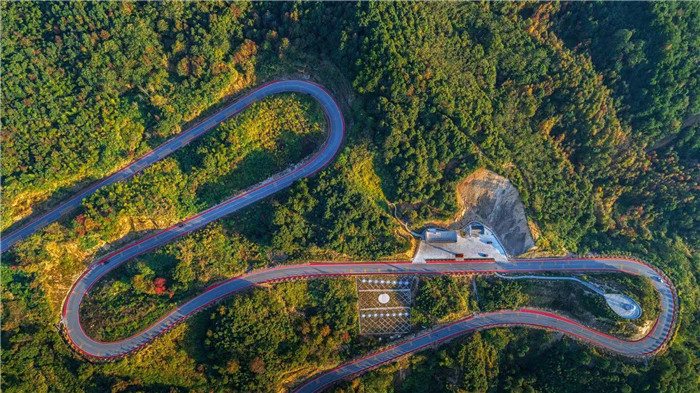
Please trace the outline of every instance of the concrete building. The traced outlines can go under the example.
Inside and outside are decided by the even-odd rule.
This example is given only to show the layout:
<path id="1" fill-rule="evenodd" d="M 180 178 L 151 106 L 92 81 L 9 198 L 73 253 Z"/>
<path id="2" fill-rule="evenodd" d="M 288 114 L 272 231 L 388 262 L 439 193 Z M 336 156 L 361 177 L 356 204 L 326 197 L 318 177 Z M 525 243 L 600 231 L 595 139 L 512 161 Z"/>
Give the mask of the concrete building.
<path id="1" fill-rule="evenodd" d="M 456 231 L 451 231 L 439 229 L 432 228 L 424 231 L 422 236 L 424 241 L 428 243 L 456 243 L 458 235 Z"/>
<path id="2" fill-rule="evenodd" d="M 468 226 L 468 232 L 469 236 L 480 236 L 485 234 L 485 229 L 483 224 L 475 222 L 471 222 Z"/>
<path id="3" fill-rule="evenodd" d="M 473 228 L 469 226 L 463 230 L 452 231 L 434 228 L 425 230 L 420 236 L 421 241 L 413 259 L 413 263 L 424 263 L 428 261 L 448 261 L 474 259 L 494 259 L 500 262 L 507 262 L 507 255 L 494 233 L 486 226 L 477 222 L 472 222 Z M 465 232 L 469 233 L 472 236 L 465 236 Z"/>

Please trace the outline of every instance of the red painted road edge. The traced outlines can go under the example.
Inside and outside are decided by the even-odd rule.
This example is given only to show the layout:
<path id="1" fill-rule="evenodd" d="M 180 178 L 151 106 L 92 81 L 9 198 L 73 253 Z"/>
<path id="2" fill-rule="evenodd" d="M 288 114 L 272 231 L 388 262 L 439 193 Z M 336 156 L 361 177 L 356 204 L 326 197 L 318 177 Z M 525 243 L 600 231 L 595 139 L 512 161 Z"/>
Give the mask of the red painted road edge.
<path id="1" fill-rule="evenodd" d="M 69 294 L 73 292 L 76 284 L 95 267 L 108 260 L 119 253 L 132 248 L 164 232 L 172 230 L 187 222 L 193 220 L 214 209 L 231 203 L 257 190 L 293 175 L 310 164 L 320 155 L 330 138 L 330 133 L 324 144 L 315 155 L 298 168 L 272 181 L 263 183 L 232 198 L 199 213 L 181 222 L 113 252 L 103 257 L 84 272 L 71 288 Z M 454 333 L 382 362 L 352 374 L 360 373 L 410 353 L 419 351 L 425 347 L 476 330 L 499 326 L 528 326 L 556 330 L 577 338 L 594 343 L 605 348 L 605 345 L 583 337 L 576 333 L 563 329 L 530 323 L 499 323 L 473 327 Z M 294 276 L 287 276 L 282 278 L 260 282 L 264 283 L 317 277 L 369 275 L 374 274 L 388 275 L 397 274 L 405 274 L 405 272 L 346 272 L 342 273 L 323 273 Z M 568 318 L 545 311 L 529 309 L 520 309 L 511 311 L 541 315 L 546 317 L 560 320 L 599 335 L 622 342 L 636 342 L 619 339 L 586 327 Z M 248 289 L 256 285 L 252 283 L 235 291 L 224 294 L 198 307 L 191 312 L 168 325 L 165 330 L 159 333 L 156 337 L 168 331 L 188 317 L 228 296 Z M 374 353 L 365 356 L 352 362 L 341 365 L 331 370 L 335 370 L 377 354 L 391 350 L 397 346 L 426 336 L 435 332 L 466 321 L 475 317 L 470 317 L 455 322 L 407 341 L 401 342 Z M 105 360 L 123 357 L 148 345 L 155 337 L 130 351 L 120 355 L 101 357 L 87 353 L 70 341 L 70 335 L 66 335 L 71 346 L 88 358 Z M 416 274 L 486 274 L 496 272 L 529 272 L 530 270 L 508 269 L 510 270 L 468 271 L 435 271 Z M 623 260 L 641 264 L 657 272 L 664 277 L 663 272 L 643 262 L 629 258 L 615 257 L 590 258 L 590 259 Z M 671 281 L 666 277 L 665 284 L 672 293 L 674 318 L 670 321 L 673 325 L 676 321 L 675 317 L 677 309 L 675 289 L 670 285 Z M 448 263 L 473 263 L 484 262 L 484 258 L 461 261 L 428 261 L 429 264 Z M 621 271 L 632 274 L 621 269 L 587 268 L 572 268 L 568 271 Z M 206 289 L 205 293 L 234 280 L 243 278 L 247 275 L 240 275 L 213 285 Z M 356 266 L 356 263 L 309 263 L 304 266 L 320 266 L 325 265 L 348 266 Z M 572 258 L 544 258 L 519 261 L 538 262 L 544 263 Z M 338 155 L 339 148 L 325 164 L 308 176 L 312 176 L 329 164 Z M 673 329 L 669 329 L 661 345 L 645 354 L 654 352 L 667 343 Z M 260 86 L 243 96 L 242 99 L 262 88 L 281 81 L 273 81 Z M 201 125 L 220 112 L 215 112 L 191 128 Z M 161 244 L 157 244 L 134 255 L 135 257 L 151 250 Z M 380 262 L 378 263 L 405 264 L 412 264 L 408 261 Z M 280 266 L 263 270 L 276 270 L 289 268 L 291 266 Z M 320 88 L 332 97 L 325 88 L 314 83 L 305 81 Z M 231 114 L 227 119 L 245 110 L 248 106 L 241 109 Z M 345 133 L 345 124 L 344 119 L 341 115 L 343 138 Z M 646 337 L 656 331 L 658 324 L 658 319 L 652 330 Z M 65 317 L 67 305 L 64 301 L 62 316 Z M 173 314 L 176 310 L 160 319 L 156 324 Z M 326 117 L 330 120 L 326 108 L 322 106 Z M 93 282 L 97 282 L 105 274 L 110 271 L 106 271 Z M 337 102 L 332 100 L 339 112 L 341 112 Z M 508 311 L 504 311 L 479 315 L 498 314 Z M 180 233 L 177 237 L 190 233 L 191 231 Z M 154 152 L 151 151 L 140 158 L 146 157 Z M 91 289 L 92 284 L 87 288 L 86 293 Z M 588 259 L 585 257 L 578 257 L 575 259 Z M 129 167 L 128 165 L 117 173 Z M 83 325 L 78 324 L 81 330 Z M 510 262 L 518 262 L 517 259 Z"/>
<path id="2" fill-rule="evenodd" d="M 67 300 L 77 284 L 80 281 L 96 266 L 98 266 L 117 254 L 134 247 L 164 232 L 169 231 L 201 216 L 212 210 L 236 201 L 261 188 L 268 186 L 293 175 L 315 161 L 322 153 L 328 144 L 331 138 L 330 129 L 331 121 L 327 108 L 321 105 L 329 126 L 329 133 L 324 143 L 312 157 L 306 160 L 304 164 L 298 168 L 272 181 L 260 183 L 257 187 L 245 191 L 230 199 L 203 211 L 189 218 L 163 230 L 157 232 L 129 245 L 114 251 L 101 258 L 84 271 L 71 287 L 64 301 L 62 309 L 62 317 L 65 318 L 66 314 Z M 303 82 L 318 87 L 328 95 L 336 108 L 337 112 L 341 114 L 340 118 L 341 124 L 341 142 L 345 138 L 346 126 L 342 112 L 338 104 L 328 90 L 316 83 L 308 81 L 301 81 Z M 287 80 L 276 80 L 264 84 L 243 95 L 238 101 L 245 99 L 256 92 L 265 87 L 277 83 L 284 82 Z M 342 143 L 331 157 L 316 170 L 306 177 L 309 177 L 314 175 L 324 168 L 338 156 Z M 211 302 L 197 308 L 191 313 L 178 320 L 160 334 L 164 333 L 190 315 L 211 304 Z M 217 111 L 206 118 L 192 126 L 184 134 L 191 132 L 194 128 L 204 123 L 221 112 Z M 89 358 L 95 358 L 95 356 L 87 353 L 71 342 L 70 335 L 65 335 L 70 345 Z M 247 105 L 239 110 L 232 113 L 224 119 L 224 121 L 244 111 L 250 105 Z M 125 354 L 111 357 L 102 357 L 106 359 L 120 357 L 139 349 L 150 342 L 150 341 Z M 97 281 L 111 270 L 111 269 L 98 277 L 85 291 L 86 294 Z M 135 257 L 151 250 L 157 246 L 144 250 L 133 256 Z M 152 154 L 153 150 L 137 159 L 137 161 Z M 224 283 L 224 281 L 207 289 L 207 291 L 211 290 Z M 180 237 L 191 232 L 191 230 L 179 234 L 176 238 Z M 118 173 L 128 168 L 132 164 L 129 164 L 117 172 Z M 182 133 L 175 138 L 183 137 Z M 105 183 L 105 179 L 98 184 Z M 168 317 L 169 314 L 159 320 Z M 79 324 L 81 331 L 83 326 Z M 162 144 L 168 143 L 172 141 L 167 141 Z M 116 173 L 107 177 L 115 176 Z M 218 297 L 215 301 L 221 300 Z"/>
<path id="3" fill-rule="evenodd" d="M 495 323 L 469 328 L 435 340 L 405 353 L 395 355 L 382 362 L 347 375 L 342 379 L 348 379 L 365 372 L 391 362 L 399 358 L 418 352 L 431 345 L 447 341 L 455 337 L 467 334 L 474 331 L 498 327 L 513 326 L 532 327 L 558 331 L 609 350 L 606 346 L 575 333 L 564 329 L 531 323 Z M 448 324 L 405 341 L 398 342 L 383 349 L 342 364 L 321 373 L 300 385 L 297 390 L 326 374 L 376 355 L 387 352 L 401 345 L 420 339 L 436 332 L 470 320 L 477 316 L 474 315 Z M 631 343 L 640 341 L 653 334 L 658 326 L 658 319 L 648 334 L 637 340 L 625 340 L 594 330 L 561 315 L 541 310 L 522 308 L 518 312 L 540 315 L 569 323 L 598 335 L 621 342 L 627 342 Z M 642 261 L 630 258 L 614 257 L 590 258 L 591 259 L 613 259 L 631 261 L 645 266 L 666 277 L 659 269 Z M 672 292 L 673 308 L 674 317 L 677 313 L 676 292 L 667 276 L 664 281 L 666 286 Z M 657 351 L 669 342 L 670 336 L 674 329 L 669 329 L 665 336 L 662 344 L 658 347 L 642 354 L 642 356 L 651 354 Z M 520 259 L 520 261 L 537 261 L 546 262 L 567 259 L 571 258 L 550 258 L 548 259 Z M 483 260 L 465 260 L 463 261 L 434 261 L 431 263 L 475 263 Z M 488 315 L 497 315 L 507 312 L 511 312 L 515 310 L 503 310 L 494 312 L 479 314 L 479 316 Z M 314 390 L 318 392 L 339 381 L 335 380 L 327 383 Z M 484 274 L 499 272 L 518 272 L 513 270 L 494 271 L 478 271 Z M 580 270 L 601 271 L 601 269 L 566 269 L 570 270 Z M 677 319 L 673 317 L 672 326 L 676 323 Z M 311 265 L 322 265 L 325 263 L 311 263 Z M 374 273 L 359 273 L 355 275 L 365 275 Z M 434 272 L 434 274 L 448 274 L 450 273 Z M 388 275 L 392 273 L 377 273 L 375 274 Z M 579 257 L 576 259 L 590 259 L 583 257 Z M 410 262 L 394 262 L 400 264 Z M 635 274 L 630 271 L 626 274 Z M 660 296 L 659 302 L 663 301 Z"/>
<path id="4" fill-rule="evenodd" d="M 649 334 L 637 340 L 623 340 L 586 327 L 573 320 L 559 315 L 544 311 L 529 309 L 521 309 L 520 312 L 538 313 L 541 315 L 558 319 L 599 335 L 623 342 L 637 342 L 642 340 L 653 333 L 658 326 L 658 319 Z M 403 272 L 354 272 L 352 273 L 321 273 L 310 275 L 289 276 L 278 279 L 266 281 L 260 283 L 271 283 L 283 281 L 321 277 L 355 276 L 362 275 L 392 275 L 407 274 Z M 257 284 L 250 284 L 235 291 L 224 294 L 201 306 L 171 324 L 168 329 L 161 332 L 158 336 L 166 332 L 190 316 L 218 302 L 225 297 L 244 291 Z M 512 273 L 531 272 L 527 269 L 517 270 L 492 270 L 475 272 L 461 271 L 436 271 L 424 274 L 428 275 L 449 274 L 455 275 L 464 274 L 486 274 L 507 272 Z M 101 357 L 87 353 L 75 345 L 71 346 L 88 358 L 106 360 L 120 358 L 141 349 L 152 341 L 155 337 L 142 345 L 126 353 L 114 356 Z M 643 262 L 632 259 L 617 257 L 591 258 L 592 259 L 613 259 L 624 260 L 640 264 L 650 268 L 658 272 L 659 270 Z M 210 291 L 229 282 L 246 277 L 245 275 L 236 276 L 210 286 L 204 292 Z M 310 266 L 332 265 L 337 266 L 357 266 L 357 263 L 325 263 L 319 262 L 304 264 Z M 677 307 L 674 288 L 670 285 L 670 280 L 664 279 L 665 285 L 673 294 L 673 314 L 677 313 Z M 537 326 L 543 328 L 557 330 L 590 342 L 592 341 L 566 330 L 541 326 Z M 286 269 L 296 265 L 280 266 L 260 270 L 255 273 Z M 612 269 L 596 269 L 576 268 L 566 270 L 579 271 L 617 271 Z M 401 342 L 386 348 L 383 350 L 353 361 L 355 362 L 378 353 L 385 352 L 405 342 Z M 469 320 L 472 316 L 449 324 L 438 329 L 439 330 Z M 465 334 L 476 329 L 482 329 L 489 326 L 482 326 L 456 333 L 450 336 Z M 548 262 L 566 259 L 566 258 L 536 260 L 534 261 Z M 534 324 L 507 323 L 498 325 L 518 325 L 529 326 Z M 466 260 L 459 263 L 473 263 L 484 260 Z M 412 264 L 407 261 L 392 262 L 392 264 Z M 156 324 L 170 316 L 175 310 L 153 324 Z M 436 261 L 432 263 L 452 263 L 455 261 Z M 671 330 L 666 335 L 664 343 L 668 342 Z M 431 333 L 428 332 L 411 340 L 415 340 Z M 495 314 L 513 310 L 503 310 L 490 314 Z M 647 354 L 657 351 L 660 347 L 646 353 Z M 593 342 L 595 344 L 606 348 L 601 343 Z M 331 370 L 346 366 L 346 363 Z M 118 343 L 127 339 L 111 342 Z M 439 342 L 446 340 L 446 338 L 436 341 Z M 409 353 L 417 352 L 418 349 Z"/>

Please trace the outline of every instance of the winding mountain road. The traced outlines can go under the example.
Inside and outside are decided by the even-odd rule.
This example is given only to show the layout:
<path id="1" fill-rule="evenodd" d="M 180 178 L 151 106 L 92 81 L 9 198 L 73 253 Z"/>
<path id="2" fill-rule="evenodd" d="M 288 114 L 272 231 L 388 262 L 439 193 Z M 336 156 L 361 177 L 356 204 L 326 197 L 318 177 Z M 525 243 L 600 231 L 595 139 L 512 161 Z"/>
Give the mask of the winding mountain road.
<path id="1" fill-rule="evenodd" d="M 342 144 L 345 128 L 342 113 L 333 99 L 322 87 L 306 81 L 284 80 L 262 86 L 99 183 L 81 192 L 57 208 L 3 239 L 2 251 L 78 206 L 83 199 L 101 187 L 126 179 L 176 150 L 267 95 L 285 92 L 296 92 L 310 95 L 321 104 L 329 122 L 329 134 L 322 148 L 310 159 L 180 223 L 125 246 L 98 260 L 82 274 L 69 291 L 63 305 L 61 321 L 66 337 L 73 348 L 91 358 L 107 359 L 120 357 L 137 350 L 199 310 L 225 297 L 259 284 L 288 279 L 375 274 L 444 274 L 554 272 L 620 272 L 648 277 L 660 295 L 660 316 L 649 334 L 637 341 L 626 341 L 592 330 L 562 316 L 537 310 L 524 309 L 480 314 L 434 330 L 335 368 L 307 381 L 298 389 L 302 392 L 316 392 L 334 383 L 435 343 L 478 329 L 509 325 L 529 326 L 557 330 L 623 355 L 634 356 L 653 354 L 668 342 L 675 326 L 677 297 L 673 285 L 663 273 L 644 263 L 630 258 L 608 257 L 582 257 L 539 259 L 514 259 L 503 262 L 485 259 L 464 261 L 433 261 L 421 264 L 407 262 L 319 263 L 284 266 L 256 271 L 214 285 L 182 305 L 140 333 L 117 342 L 100 342 L 89 337 L 81 326 L 79 308 L 87 292 L 105 274 L 135 257 L 286 188 L 298 179 L 312 175 L 330 163 Z"/>
<path id="2" fill-rule="evenodd" d="M 378 263 L 319 263 L 285 266 L 257 271 L 219 283 L 182 305 L 159 321 L 140 333 L 121 341 L 107 343 L 94 340 L 85 334 L 80 324 L 79 305 L 90 287 L 105 273 L 123 262 L 116 262 L 113 266 L 90 271 L 80 278 L 68 296 L 62 319 L 69 339 L 77 350 L 90 357 L 106 359 L 121 356 L 145 346 L 157 336 L 168 330 L 197 311 L 225 297 L 259 284 L 291 279 L 331 276 L 344 276 L 378 274 L 444 274 L 554 272 L 618 272 L 648 277 L 660 295 L 660 316 L 648 335 L 637 341 L 622 340 L 588 328 L 574 321 L 555 314 L 537 310 L 525 309 L 478 314 L 472 317 L 459 321 L 333 369 L 307 382 L 299 388 L 299 392 L 316 392 L 334 383 L 430 345 L 474 330 L 497 326 L 515 325 L 535 327 L 556 330 L 597 345 L 613 352 L 629 356 L 640 356 L 652 354 L 663 347 L 671 337 L 676 320 L 676 296 L 675 289 L 663 273 L 640 261 L 617 257 L 565 258 L 514 260 L 499 262 L 491 260 L 451 261 L 433 261 L 423 264 L 414 264 L 410 262 Z"/>
<path id="3" fill-rule="evenodd" d="M 310 95 L 320 103 L 328 118 L 330 130 L 328 139 L 322 151 L 295 174 L 270 184 L 265 190 L 245 197 L 251 201 L 262 198 L 291 184 L 294 180 L 311 175 L 330 162 L 339 148 L 344 135 L 344 126 L 342 113 L 331 96 L 323 87 L 307 81 L 297 80 L 281 80 L 262 85 L 183 132 L 178 134 L 150 152 L 142 156 L 113 174 L 77 193 L 65 202 L 52 210 L 32 220 L 19 229 L 7 234 L 2 234 L 0 242 L 0 252 L 3 253 L 19 241 L 66 215 L 81 204 L 83 199 L 93 194 L 101 188 L 130 178 L 154 163 L 166 157 L 217 126 L 227 119 L 239 113 L 255 102 L 273 94 L 288 92 L 294 92 Z M 267 193 L 263 197 L 260 193 Z"/>

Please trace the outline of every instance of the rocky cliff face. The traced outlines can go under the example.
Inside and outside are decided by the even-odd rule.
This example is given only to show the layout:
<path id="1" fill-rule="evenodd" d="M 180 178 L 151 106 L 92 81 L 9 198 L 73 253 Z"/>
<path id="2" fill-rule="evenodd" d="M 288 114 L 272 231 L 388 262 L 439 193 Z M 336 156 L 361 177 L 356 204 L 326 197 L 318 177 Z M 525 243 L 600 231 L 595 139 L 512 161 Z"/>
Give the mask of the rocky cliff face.
<path id="1" fill-rule="evenodd" d="M 518 191 L 509 180 L 495 173 L 485 169 L 479 169 L 469 176 L 458 186 L 457 193 L 463 207 L 462 218 L 452 226 L 459 229 L 474 219 L 480 221 L 492 228 L 497 234 L 508 254 L 514 256 L 521 254 L 534 247 L 534 242 L 528 226 L 528 222 L 523 205 L 520 200 Z"/>

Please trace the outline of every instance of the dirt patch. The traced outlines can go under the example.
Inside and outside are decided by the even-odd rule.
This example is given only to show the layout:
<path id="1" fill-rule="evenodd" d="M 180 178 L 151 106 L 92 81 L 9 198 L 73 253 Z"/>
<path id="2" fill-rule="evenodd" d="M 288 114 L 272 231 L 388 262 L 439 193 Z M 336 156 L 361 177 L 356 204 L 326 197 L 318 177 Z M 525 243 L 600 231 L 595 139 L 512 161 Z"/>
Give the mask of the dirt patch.
<path id="1" fill-rule="evenodd" d="M 509 180 L 491 171 L 484 169 L 479 169 L 465 179 L 457 188 L 457 195 L 463 209 L 461 213 L 463 217 L 451 227 L 460 229 L 470 221 L 477 220 L 482 222 L 492 228 L 497 234 L 508 254 L 515 256 L 523 253 L 534 247 L 534 242 L 531 234 L 523 205 L 520 200 L 518 191 Z"/>

